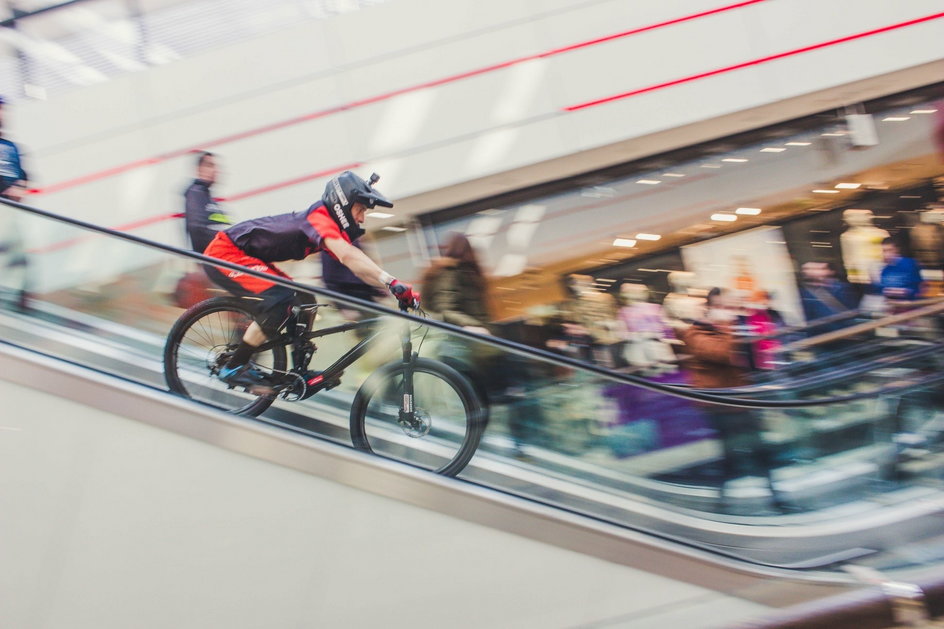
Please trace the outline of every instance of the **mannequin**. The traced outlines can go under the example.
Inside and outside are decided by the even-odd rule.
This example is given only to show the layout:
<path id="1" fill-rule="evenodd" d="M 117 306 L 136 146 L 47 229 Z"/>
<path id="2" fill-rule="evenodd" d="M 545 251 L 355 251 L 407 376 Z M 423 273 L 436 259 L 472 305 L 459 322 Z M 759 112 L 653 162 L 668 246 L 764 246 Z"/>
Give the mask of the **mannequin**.
<path id="1" fill-rule="evenodd" d="M 665 342 L 665 325 L 663 320 L 662 309 L 659 305 L 649 302 L 649 289 L 641 284 L 626 283 L 621 286 L 620 295 L 623 305 L 619 312 L 619 319 L 626 344 L 622 356 L 631 367 L 641 368 L 647 375 L 656 375 L 675 369 L 676 357 L 669 344 Z"/>
<path id="2" fill-rule="evenodd" d="M 843 219 L 850 227 L 840 235 L 841 250 L 848 281 L 853 284 L 864 285 L 876 283 L 884 265 L 881 246 L 882 241 L 889 236 L 888 232 L 873 225 L 873 215 L 871 211 L 866 209 L 846 209 L 843 214 Z"/>
<path id="3" fill-rule="evenodd" d="M 587 275 L 573 274 L 568 277 L 572 295 L 571 299 L 565 306 L 565 318 L 585 331 L 588 335 L 595 351 L 594 359 L 607 364 L 611 363 L 611 355 L 610 348 L 620 341 L 616 324 L 617 312 L 616 301 L 612 295 L 593 289 L 593 278 Z"/>
<path id="4" fill-rule="evenodd" d="M 703 316 L 705 305 L 705 298 L 692 295 L 695 279 L 695 274 L 687 271 L 674 271 L 667 276 L 673 291 L 667 295 L 663 302 L 663 314 L 666 325 L 676 332 L 689 326 L 695 320 Z"/>
<path id="5" fill-rule="evenodd" d="M 912 228 L 910 233 L 912 249 L 915 258 L 924 270 L 940 271 L 944 266 L 944 207 L 933 206 L 919 215 L 919 222 Z"/>

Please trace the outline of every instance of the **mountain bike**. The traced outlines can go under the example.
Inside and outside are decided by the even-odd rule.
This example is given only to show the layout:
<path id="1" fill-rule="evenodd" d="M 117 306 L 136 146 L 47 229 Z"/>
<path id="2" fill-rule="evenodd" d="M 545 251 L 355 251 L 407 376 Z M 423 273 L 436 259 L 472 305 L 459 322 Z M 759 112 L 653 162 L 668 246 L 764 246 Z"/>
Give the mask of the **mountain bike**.
<path id="1" fill-rule="evenodd" d="M 312 325 L 318 308 L 331 307 L 323 303 L 295 306 L 288 322 L 276 337 L 261 345 L 250 360 L 273 384 L 269 393 L 259 394 L 226 385 L 217 376 L 235 350 L 253 318 L 252 302 L 235 297 L 213 297 L 188 308 L 170 330 L 164 349 L 165 382 L 173 393 L 242 416 L 258 416 L 277 399 L 296 402 L 337 386 L 345 369 L 365 354 L 383 336 L 392 333 L 381 324 L 387 317 L 374 317 L 313 330 Z M 350 435 L 355 448 L 412 464 L 449 476 L 457 475 L 472 458 L 484 432 L 487 415 L 486 407 L 469 380 L 444 362 L 419 356 L 413 345 L 414 327 L 405 319 L 398 332 L 402 352 L 400 358 L 375 370 L 355 392 L 350 414 Z M 314 339 L 361 329 L 368 334 L 322 372 L 309 371 L 308 366 L 317 349 Z"/>

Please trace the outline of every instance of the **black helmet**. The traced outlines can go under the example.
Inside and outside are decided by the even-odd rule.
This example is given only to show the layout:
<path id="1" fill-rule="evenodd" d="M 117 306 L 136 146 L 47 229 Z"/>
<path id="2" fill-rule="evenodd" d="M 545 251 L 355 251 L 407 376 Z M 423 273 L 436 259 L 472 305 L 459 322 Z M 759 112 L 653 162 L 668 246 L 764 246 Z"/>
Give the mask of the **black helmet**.
<path id="1" fill-rule="evenodd" d="M 379 180 L 379 176 L 375 172 L 367 182 L 351 171 L 344 171 L 327 182 L 322 200 L 332 217 L 339 226 L 353 241 L 365 233 L 353 218 L 352 210 L 354 203 L 363 203 L 368 209 L 377 206 L 392 208 L 394 204 L 371 187 Z"/>

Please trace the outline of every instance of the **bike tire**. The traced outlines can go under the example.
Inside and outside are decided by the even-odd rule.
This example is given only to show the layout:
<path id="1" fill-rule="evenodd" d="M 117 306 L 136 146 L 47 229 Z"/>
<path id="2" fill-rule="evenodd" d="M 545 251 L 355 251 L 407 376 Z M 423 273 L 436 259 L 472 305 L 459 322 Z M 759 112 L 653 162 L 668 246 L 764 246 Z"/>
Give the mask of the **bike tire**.
<path id="1" fill-rule="evenodd" d="M 213 297 L 197 304 L 186 310 L 173 325 L 168 335 L 163 354 L 165 379 L 168 387 L 174 393 L 234 414 L 254 417 L 266 410 L 275 399 L 275 395 L 257 395 L 229 388 L 212 373 L 211 368 L 217 363 L 224 352 L 232 351 L 241 339 L 243 333 L 253 319 L 253 310 L 243 301 L 234 297 Z M 277 346 L 254 355 L 251 360 L 264 372 L 284 372 L 288 363 L 285 346 Z"/>
<path id="2" fill-rule="evenodd" d="M 351 408 L 350 431 L 353 444 L 358 449 L 427 469 L 446 476 L 455 476 L 465 468 L 475 453 L 484 432 L 486 415 L 483 403 L 468 380 L 454 369 L 439 361 L 419 357 L 412 363 L 414 375 L 414 407 L 418 413 L 429 413 L 429 431 L 422 435 L 414 435 L 397 424 L 395 412 L 399 407 L 405 365 L 401 362 L 391 363 L 374 372 L 357 391 Z M 435 418 L 429 409 L 433 403 L 437 404 Z"/>

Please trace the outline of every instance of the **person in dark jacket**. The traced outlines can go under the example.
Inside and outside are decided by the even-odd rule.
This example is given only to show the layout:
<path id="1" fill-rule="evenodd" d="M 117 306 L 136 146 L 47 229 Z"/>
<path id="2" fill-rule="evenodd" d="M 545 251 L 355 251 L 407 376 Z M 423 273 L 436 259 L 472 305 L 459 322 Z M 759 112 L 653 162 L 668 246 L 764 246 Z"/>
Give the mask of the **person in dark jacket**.
<path id="1" fill-rule="evenodd" d="M 837 279 L 835 270 L 829 262 L 809 261 L 802 265 L 799 292 L 807 323 L 858 308 L 859 297 L 849 284 Z M 848 321 L 840 321 L 829 324 L 817 326 L 809 331 L 809 335 L 820 334 L 840 329 L 848 325 Z"/>
<path id="2" fill-rule="evenodd" d="M 202 253 L 220 230 L 225 229 L 232 224 L 232 220 L 218 205 L 212 196 L 211 189 L 217 180 L 218 172 L 217 156 L 204 150 L 197 154 L 196 169 L 196 177 L 185 192 L 185 216 L 186 230 L 193 250 Z"/>
<path id="3" fill-rule="evenodd" d="M 744 353 L 744 348 L 733 333 L 732 326 L 737 319 L 739 311 L 730 292 L 719 288 L 713 288 L 708 295 L 705 318 L 696 321 L 689 327 L 679 332 L 680 338 L 684 342 L 686 358 L 683 365 L 689 373 L 694 387 L 701 389 L 722 389 L 748 385 L 748 363 Z M 781 511 L 786 508 L 772 480 L 773 459 L 769 446 L 763 441 L 760 422 L 753 410 L 706 402 L 704 406 L 722 445 L 722 475 L 720 493 L 722 504 L 727 502 L 728 483 L 741 476 L 760 474 L 766 478 L 774 506 Z"/>

